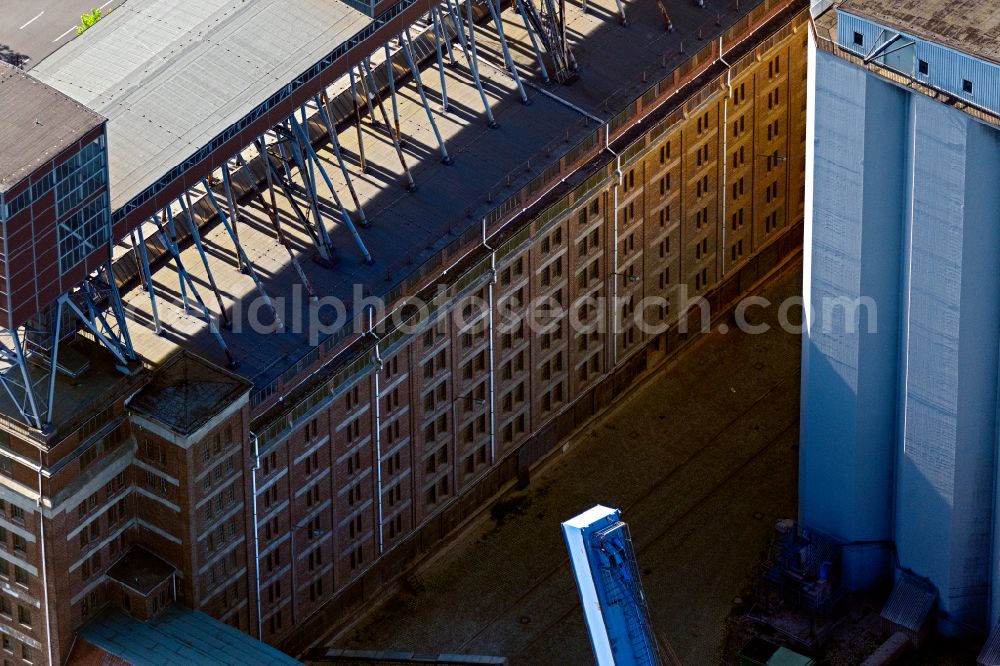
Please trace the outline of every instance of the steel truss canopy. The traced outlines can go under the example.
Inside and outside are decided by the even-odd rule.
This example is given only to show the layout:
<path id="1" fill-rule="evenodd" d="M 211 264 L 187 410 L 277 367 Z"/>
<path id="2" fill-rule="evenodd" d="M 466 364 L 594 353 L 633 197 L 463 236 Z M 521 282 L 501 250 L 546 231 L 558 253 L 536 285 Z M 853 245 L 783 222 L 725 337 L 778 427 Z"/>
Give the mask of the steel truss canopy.
<path id="1" fill-rule="evenodd" d="M 36 77 L 107 118 L 111 207 L 116 221 L 200 163 L 248 124 L 288 97 L 308 72 L 318 73 L 369 33 L 373 19 L 337 0 L 130 0 L 95 26 L 37 65 L 32 71 Z"/>

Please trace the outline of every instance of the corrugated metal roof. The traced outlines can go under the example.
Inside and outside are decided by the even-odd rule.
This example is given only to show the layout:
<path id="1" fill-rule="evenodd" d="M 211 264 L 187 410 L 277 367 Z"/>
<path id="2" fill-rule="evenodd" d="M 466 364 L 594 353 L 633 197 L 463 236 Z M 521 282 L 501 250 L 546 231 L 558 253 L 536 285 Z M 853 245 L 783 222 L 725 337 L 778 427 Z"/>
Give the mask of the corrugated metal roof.
<path id="1" fill-rule="evenodd" d="M 1000 621 L 993 628 L 986 643 L 983 647 L 978 657 L 977 662 L 978 666 L 1000 666 Z"/>
<path id="2" fill-rule="evenodd" d="M 336 0 L 129 0 L 99 23 L 34 67 L 33 72 L 38 78 L 108 117 L 110 190 L 113 210 L 124 204 L 366 26 L 372 19 Z"/>
<path id="3" fill-rule="evenodd" d="M 203 613 L 172 605 L 146 624 L 116 610 L 105 613 L 79 631 L 88 642 L 136 666 L 173 664 L 190 666 L 197 665 L 226 665 L 235 666 L 262 665 L 295 665 L 300 663 L 287 655 Z"/>
<path id="4" fill-rule="evenodd" d="M 1000 3 L 980 0 L 847 0 L 840 6 L 843 10 L 930 41 L 934 41 L 959 51 L 985 59 L 1000 64 L 1000 41 L 997 37 L 1000 32 Z"/>
<path id="5" fill-rule="evenodd" d="M 882 611 L 881 616 L 886 621 L 915 632 L 921 629 L 937 598 L 937 590 L 928 582 L 903 572 L 896 581 L 893 590 Z"/>
<path id="6" fill-rule="evenodd" d="M 21 70 L 0 61 L 0 192 L 4 192 L 91 130 L 105 122 L 102 117 L 59 91 L 43 83 Z"/>

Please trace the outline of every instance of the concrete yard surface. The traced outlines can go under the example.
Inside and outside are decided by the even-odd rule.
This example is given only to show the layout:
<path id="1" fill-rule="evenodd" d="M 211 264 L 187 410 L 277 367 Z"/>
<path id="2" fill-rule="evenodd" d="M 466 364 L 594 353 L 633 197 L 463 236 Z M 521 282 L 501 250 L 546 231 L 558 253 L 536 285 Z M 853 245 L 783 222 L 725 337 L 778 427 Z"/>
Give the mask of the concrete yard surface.
<path id="1" fill-rule="evenodd" d="M 620 404 L 575 434 L 564 453 L 537 474 L 524 492 L 512 492 L 493 506 L 492 516 L 471 528 L 452 548 L 424 565 L 410 581 L 410 586 L 328 645 L 343 648 L 463 653 L 504 656 L 514 665 L 586 664 L 594 662 L 559 523 L 598 503 L 619 508 L 630 526 L 655 629 L 683 665 L 719 664 L 727 620 L 735 599 L 747 589 L 777 519 L 796 516 L 800 335 L 782 330 L 776 324 L 779 302 L 800 293 L 801 264 L 796 260 L 760 291 L 773 305 L 748 308 L 747 320 L 772 325 L 767 333 L 752 335 L 732 329 L 722 334 L 720 326 L 682 352 L 669 366 L 620 397 Z"/>

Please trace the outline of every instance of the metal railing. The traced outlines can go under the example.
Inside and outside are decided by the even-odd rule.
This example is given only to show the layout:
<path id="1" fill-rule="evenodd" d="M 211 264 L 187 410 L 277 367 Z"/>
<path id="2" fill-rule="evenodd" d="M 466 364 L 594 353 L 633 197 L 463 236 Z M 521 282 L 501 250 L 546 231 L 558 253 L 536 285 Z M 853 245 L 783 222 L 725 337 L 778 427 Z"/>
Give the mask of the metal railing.
<path id="1" fill-rule="evenodd" d="M 393 311 L 445 272 L 450 272 L 478 247 L 508 232 L 511 225 L 533 205 L 538 203 L 557 185 L 605 150 L 639 120 L 653 113 L 683 88 L 702 76 L 723 57 L 735 49 L 778 14 L 803 2 L 799 0 L 761 0 L 722 35 L 713 39 L 680 66 L 641 92 L 610 121 L 601 124 L 558 158 L 534 178 L 494 206 L 490 212 L 400 280 L 383 297 L 390 318 Z M 332 363 L 365 333 L 366 327 L 361 313 L 334 335 L 341 340 L 334 345 L 325 341 L 302 357 L 294 366 L 304 371 Z M 286 371 L 281 377 L 255 388 L 251 394 L 251 409 L 258 418 L 264 416 L 279 395 L 286 394 L 309 379 L 305 375 L 297 382 L 288 382 L 295 377 Z M 501 245 L 492 244 L 500 257 L 527 240 L 533 228 L 569 210 L 570 198 L 568 194 L 550 205 L 535 219 L 535 223 L 518 230 Z M 660 134 L 716 94 L 725 75 L 715 77 L 657 124 Z M 731 65 L 737 71 L 744 71 L 754 60 L 754 51 L 766 48 L 783 39 L 805 21 L 808 11 L 806 6 L 792 22 L 771 34 L 756 48 Z M 576 200 L 591 191 L 607 177 L 606 169 L 596 173 L 573 192 Z M 549 160 L 537 156 L 515 168 L 512 173 L 517 175 Z M 517 178 L 510 175 L 487 193 L 487 202 L 493 202 L 495 189 L 504 189 Z M 626 150 L 647 142 L 652 131 L 647 130 L 638 140 L 631 143 Z M 546 157 L 555 151 L 550 143 L 539 154 Z"/>
<path id="2" fill-rule="evenodd" d="M 932 97 L 942 95 L 953 101 L 952 106 L 982 121 L 995 126 L 1000 126 L 1000 117 L 987 109 L 975 105 L 968 101 L 955 97 L 951 92 L 935 87 L 924 81 L 920 81 L 905 73 L 889 68 L 883 64 L 875 61 L 867 61 L 859 55 L 841 47 L 838 43 L 829 38 L 824 36 L 813 30 L 813 34 L 817 50 L 827 52 L 899 85 L 916 90 Z"/>

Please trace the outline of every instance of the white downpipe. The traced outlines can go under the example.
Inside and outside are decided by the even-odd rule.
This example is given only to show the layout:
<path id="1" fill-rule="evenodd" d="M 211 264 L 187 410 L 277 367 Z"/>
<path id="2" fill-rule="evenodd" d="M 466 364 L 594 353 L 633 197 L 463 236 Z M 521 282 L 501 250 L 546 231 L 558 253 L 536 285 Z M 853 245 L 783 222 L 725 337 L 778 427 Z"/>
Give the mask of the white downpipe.
<path id="1" fill-rule="evenodd" d="M 256 473 L 260 466 L 259 449 L 259 443 L 258 436 L 251 432 L 250 433 L 254 448 L 254 461 L 251 470 L 252 502 L 254 556 L 256 611 L 257 618 L 258 640 L 262 640 L 262 621 L 260 575 L 259 538 Z"/>
<path id="2" fill-rule="evenodd" d="M 615 180 L 613 186 L 613 202 L 612 206 L 613 224 L 613 257 L 612 286 L 612 361 L 609 373 L 613 372 L 617 365 L 618 355 L 618 316 L 619 304 L 618 300 L 619 268 L 618 232 L 619 206 L 619 192 L 623 179 L 620 154 L 615 154 L 616 160 Z"/>
<path id="3" fill-rule="evenodd" d="M 722 145 L 722 165 L 721 212 L 722 246 L 720 250 L 722 275 L 725 275 L 726 265 L 727 239 L 727 225 L 728 182 L 727 178 L 728 156 L 728 110 L 729 100 L 732 99 L 731 67 L 722 56 L 723 39 L 720 34 L 719 41 L 719 61 L 727 67 L 726 78 L 727 95 L 723 102 Z"/>
<path id="4" fill-rule="evenodd" d="M 40 460 L 38 472 L 38 496 L 37 503 L 38 511 L 40 552 L 44 611 L 46 632 L 46 646 L 49 665 L 53 663 L 52 646 L 54 641 L 51 632 L 49 601 L 47 578 L 47 571 L 45 541 L 44 514 L 41 461 Z"/>
<path id="5" fill-rule="evenodd" d="M 490 465 L 494 465 L 496 458 L 495 435 L 495 378 L 494 371 L 495 367 L 494 350 L 494 285 L 496 281 L 496 259 L 495 250 L 488 245 L 486 236 L 487 232 L 485 218 L 483 224 L 483 246 L 491 252 L 491 259 L 490 280 L 488 284 L 488 326 L 489 374 L 490 434 Z"/>
<path id="6" fill-rule="evenodd" d="M 378 344 L 380 340 L 374 331 L 373 316 L 374 306 L 369 311 L 369 332 L 375 339 L 375 353 L 376 367 L 374 375 L 374 399 L 373 397 L 375 420 L 375 459 L 377 491 L 378 533 L 378 552 L 380 556 L 384 551 L 383 532 L 383 513 L 382 486 L 380 426 L 380 373 L 383 365 Z"/>

